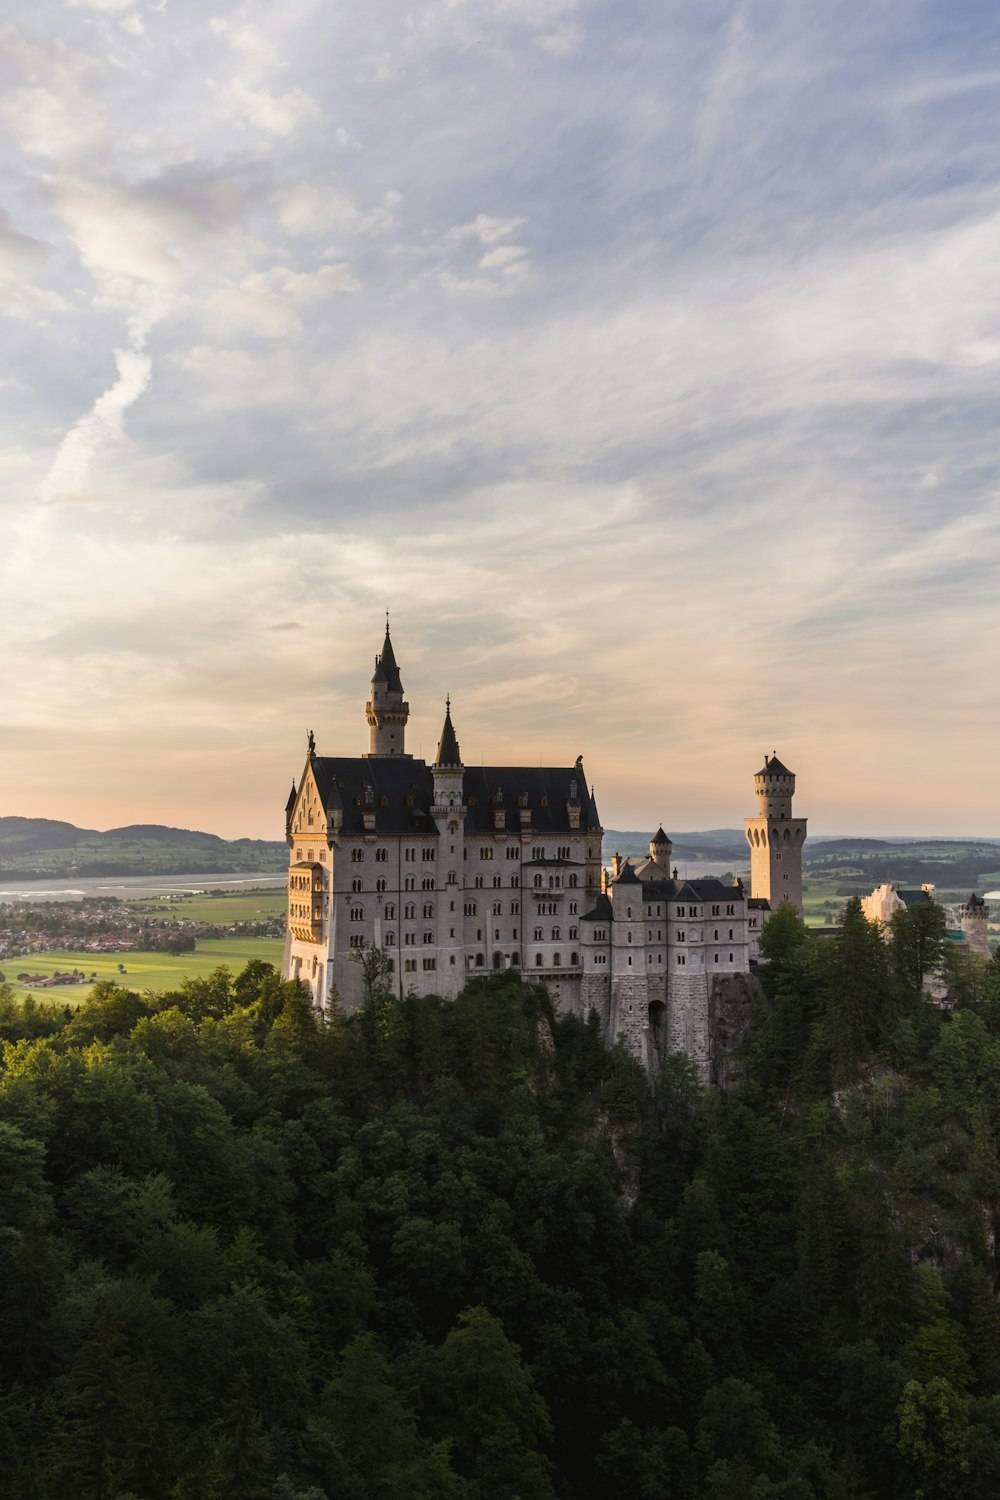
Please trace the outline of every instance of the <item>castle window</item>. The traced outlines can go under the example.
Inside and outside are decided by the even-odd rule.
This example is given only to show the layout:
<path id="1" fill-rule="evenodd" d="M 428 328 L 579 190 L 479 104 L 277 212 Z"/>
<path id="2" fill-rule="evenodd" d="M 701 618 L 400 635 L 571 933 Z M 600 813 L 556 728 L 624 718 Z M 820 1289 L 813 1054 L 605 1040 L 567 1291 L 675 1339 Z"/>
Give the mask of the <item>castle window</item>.
<path id="1" fill-rule="evenodd" d="M 375 857 L 376 862 L 387 862 L 388 858 L 388 850 L 383 847 L 381 848 L 376 848 L 374 857 Z"/>
<path id="2" fill-rule="evenodd" d="M 351 863 L 359 863 L 364 861 L 364 850 L 356 848 L 351 850 Z"/>

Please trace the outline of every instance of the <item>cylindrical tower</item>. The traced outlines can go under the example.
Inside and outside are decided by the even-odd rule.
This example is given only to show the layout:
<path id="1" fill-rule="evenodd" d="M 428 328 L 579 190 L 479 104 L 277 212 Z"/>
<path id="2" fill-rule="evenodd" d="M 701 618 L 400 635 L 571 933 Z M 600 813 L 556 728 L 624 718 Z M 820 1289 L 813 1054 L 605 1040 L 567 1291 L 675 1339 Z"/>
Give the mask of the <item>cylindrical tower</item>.
<path id="1" fill-rule="evenodd" d="M 754 898 L 767 900 L 772 909 L 786 899 L 802 913 L 802 850 L 806 837 L 807 819 L 793 817 L 792 800 L 795 789 L 795 776 L 775 755 L 765 758 L 764 765 L 754 778 L 758 802 L 758 816 L 745 820 L 745 831 L 751 854 L 751 893 Z"/>

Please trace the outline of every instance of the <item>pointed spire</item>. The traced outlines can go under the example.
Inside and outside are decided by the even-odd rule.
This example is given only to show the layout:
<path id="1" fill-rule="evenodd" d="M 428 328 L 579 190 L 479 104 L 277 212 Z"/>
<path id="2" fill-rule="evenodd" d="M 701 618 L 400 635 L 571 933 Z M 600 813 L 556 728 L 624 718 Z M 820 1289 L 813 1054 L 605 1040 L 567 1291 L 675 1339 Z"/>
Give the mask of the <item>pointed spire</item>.
<path id="1" fill-rule="evenodd" d="M 460 767 L 462 763 L 459 746 L 450 715 L 450 694 L 446 699 L 446 713 L 434 763 L 435 767 Z"/>
<path id="2" fill-rule="evenodd" d="M 380 657 L 377 659 L 376 676 L 380 673 L 384 677 L 389 691 L 403 693 L 403 688 L 390 637 L 388 615 L 387 610 L 385 639 Z"/>

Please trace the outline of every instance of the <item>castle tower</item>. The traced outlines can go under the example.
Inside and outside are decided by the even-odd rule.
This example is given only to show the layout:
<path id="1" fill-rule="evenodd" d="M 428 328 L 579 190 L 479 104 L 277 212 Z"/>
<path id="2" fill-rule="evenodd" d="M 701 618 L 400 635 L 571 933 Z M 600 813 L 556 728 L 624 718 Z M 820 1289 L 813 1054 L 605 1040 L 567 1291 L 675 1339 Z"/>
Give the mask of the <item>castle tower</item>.
<path id="1" fill-rule="evenodd" d="M 962 931 L 965 935 L 970 952 L 984 958 L 989 958 L 988 931 L 989 908 L 986 902 L 973 891 L 968 900 L 960 906 L 959 911 Z"/>
<path id="2" fill-rule="evenodd" d="M 437 945 L 437 992 L 447 998 L 454 997 L 464 980 L 465 959 L 463 906 L 466 806 L 464 800 L 464 773 L 459 746 L 451 717 L 449 696 L 446 700 L 446 712 L 434 762 L 431 768 L 434 788 L 430 813 L 439 831 L 438 854 Z"/>
<path id="3" fill-rule="evenodd" d="M 370 742 L 369 757 L 404 756 L 405 728 L 409 714 L 409 705 L 404 701 L 401 681 L 391 642 L 387 614 L 385 639 L 381 654 L 377 657 L 371 685 L 371 697 L 366 706 L 367 721 L 370 727 Z"/>
<path id="4" fill-rule="evenodd" d="M 806 819 L 793 817 L 792 800 L 795 789 L 795 776 L 775 755 L 765 759 L 764 767 L 754 776 L 758 803 L 758 815 L 745 820 L 745 831 L 751 853 L 751 894 L 754 899 L 766 899 L 773 910 L 783 900 L 788 900 L 802 914 L 802 847 L 806 838 Z"/>
<path id="5" fill-rule="evenodd" d="M 648 845 L 649 858 L 660 873 L 660 878 L 669 879 L 671 872 L 670 866 L 672 853 L 672 843 L 669 836 L 663 831 L 662 823 Z"/>

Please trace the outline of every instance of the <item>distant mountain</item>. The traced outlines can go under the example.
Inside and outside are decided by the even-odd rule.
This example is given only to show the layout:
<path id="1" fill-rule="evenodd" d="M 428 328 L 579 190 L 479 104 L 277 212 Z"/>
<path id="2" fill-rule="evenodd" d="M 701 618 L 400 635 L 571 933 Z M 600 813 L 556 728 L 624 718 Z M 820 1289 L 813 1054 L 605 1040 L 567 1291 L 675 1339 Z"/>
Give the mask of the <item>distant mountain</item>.
<path id="1" fill-rule="evenodd" d="M 81 828 L 63 821 L 9 816 L 0 818 L 0 877 L 55 878 L 66 876 L 104 876 L 230 873 L 249 870 L 264 873 L 283 871 L 288 862 L 285 842 L 245 838 L 229 841 L 211 833 L 156 824 L 129 825 L 103 831 Z"/>

